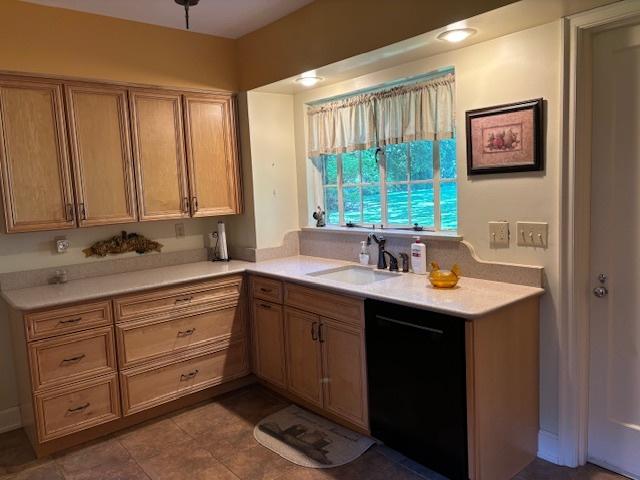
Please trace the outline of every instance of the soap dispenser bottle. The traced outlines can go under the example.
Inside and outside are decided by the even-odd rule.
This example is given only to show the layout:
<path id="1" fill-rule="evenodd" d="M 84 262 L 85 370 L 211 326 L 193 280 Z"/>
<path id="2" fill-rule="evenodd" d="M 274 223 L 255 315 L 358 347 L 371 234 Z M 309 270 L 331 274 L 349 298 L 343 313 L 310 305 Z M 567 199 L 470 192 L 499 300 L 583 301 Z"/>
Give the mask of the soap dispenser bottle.
<path id="1" fill-rule="evenodd" d="M 415 238 L 415 242 L 411 244 L 411 263 L 412 269 L 415 274 L 426 275 L 427 271 L 426 256 L 426 245 L 420 241 L 420 237 L 416 236 Z"/>
<path id="2" fill-rule="evenodd" d="M 361 250 L 359 256 L 359 261 L 361 265 L 368 265 L 369 263 L 369 258 L 370 258 L 368 250 L 367 241 L 362 241 L 361 244 Z"/>

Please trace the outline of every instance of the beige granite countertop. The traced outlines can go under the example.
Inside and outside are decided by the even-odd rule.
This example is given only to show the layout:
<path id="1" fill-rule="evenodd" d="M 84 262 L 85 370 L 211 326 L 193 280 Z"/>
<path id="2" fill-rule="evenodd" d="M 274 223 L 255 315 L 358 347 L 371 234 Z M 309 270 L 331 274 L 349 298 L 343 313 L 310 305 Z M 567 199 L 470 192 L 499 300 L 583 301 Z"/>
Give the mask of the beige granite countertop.
<path id="1" fill-rule="evenodd" d="M 426 276 L 404 273 L 366 285 L 358 285 L 307 275 L 313 272 L 353 264 L 345 261 L 305 256 L 294 256 L 254 263 L 239 261 L 224 263 L 201 262 L 69 281 L 67 284 L 42 286 L 1 292 L 4 299 L 14 308 L 21 310 L 31 310 L 69 303 L 117 295 L 243 272 L 252 272 L 328 289 L 363 298 L 377 299 L 467 318 L 479 317 L 503 307 L 530 297 L 543 295 L 544 289 L 485 280 L 462 277 L 454 290 L 436 290 L 429 285 Z"/>

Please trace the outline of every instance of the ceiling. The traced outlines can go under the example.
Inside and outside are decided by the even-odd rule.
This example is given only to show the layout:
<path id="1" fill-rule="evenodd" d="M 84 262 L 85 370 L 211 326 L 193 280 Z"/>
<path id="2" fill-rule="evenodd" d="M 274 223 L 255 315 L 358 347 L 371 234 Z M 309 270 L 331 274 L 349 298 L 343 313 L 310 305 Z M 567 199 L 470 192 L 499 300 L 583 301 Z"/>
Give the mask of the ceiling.
<path id="1" fill-rule="evenodd" d="M 356 78 L 377 71 L 418 60 L 442 53 L 482 42 L 549 22 L 575 13 L 615 2 L 620 0 L 521 0 L 505 6 L 427 33 L 319 68 L 308 73 L 325 79 L 316 87 L 322 87 L 346 80 Z M 258 91 L 273 93 L 295 94 L 309 89 L 295 81 L 298 75 L 258 88 Z M 463 42 L 453 44 L 437 39 L 438 34 L 450 28 L 474 28 L 478 32 Z"/>
<path id="2" fill-rule="evenodd" d="M 200 0 L 199 5 L 190 8 L 191 31 L 234 39 L 256 30 L 312 2 L 314 0 Z M 174 0 L 22 0 L 30 3 L 79 11 L 179 29 L 185 29 L 184 8 L 176 4 Z"/>

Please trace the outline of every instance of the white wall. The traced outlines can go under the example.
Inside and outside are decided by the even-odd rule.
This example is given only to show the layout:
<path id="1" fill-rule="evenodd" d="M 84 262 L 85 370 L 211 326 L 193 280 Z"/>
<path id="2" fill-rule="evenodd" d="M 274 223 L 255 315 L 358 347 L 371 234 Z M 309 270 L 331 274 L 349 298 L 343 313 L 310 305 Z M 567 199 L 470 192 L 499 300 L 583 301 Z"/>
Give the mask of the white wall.
<path id="1" fill-rule="evenodd" d="M 541 428 L 556 435 L 558 427 L 558 370 L 559 216 L 561 97 L 561 29 L 558 21 L 482 43 L 395 67 L 329 86 L 303 92 L 295 96 L 296 153 L 298 173 L 299 205 L 300 225 L 308 224 L 313 205 L 308 184 L 312 173 L 305 152 L 305 102 L 316 100 L 451 66 L 456 69 L 456 109 L 458 174 L 459 178 L 459 230 L 474 246 L 483 259 L 545 266 L 547 294 L 542 298 L 541 327 Z M 546 165 L 545 172 L 485 176 L 472 178 L 466 176 L 465 110 L 543 97 L 546 102 L 545 123 Z M 515 222 L 519 220 L 542 221 L 549 223 L 549 247 L 545 250 L 515 246 Z M 506 220 L 511 222 L 512 239 L 510 249 L 493 250 L 489 246 L 487 221 Z"/>
<path id="2" fill-rule="evenodd" d="M 256 92 L 247 92 L 249 133 L 250 137 L 251 161 L 253 173 L 253 192 L 256 238 L 256 247 L 261 248 L 276 247 L 282 245 L 285 232 L 298 229 L 298 198 L 296 170 L 296 159 L 293 116 L 294 100 L 292 95 Z"/>

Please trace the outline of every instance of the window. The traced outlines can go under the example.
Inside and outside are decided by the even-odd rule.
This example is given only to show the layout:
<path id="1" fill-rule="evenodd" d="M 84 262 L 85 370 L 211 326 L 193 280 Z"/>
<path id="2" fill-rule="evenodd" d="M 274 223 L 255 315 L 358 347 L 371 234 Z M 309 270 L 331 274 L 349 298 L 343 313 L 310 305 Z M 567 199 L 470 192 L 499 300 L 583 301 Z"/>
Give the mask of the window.
<path id="1" fill-rule="evenodd" d="M 408 227 L 417 223 L 424 228 L 436 230 L 457 230 L 457 192 L 455 139 L 435 141 L 418 141 L 388 145 L 381 149 L 367 149 L 335 155 L 321 155 L 323 192 L 328 224 L 341 225 L 349 223 L 357 225 L 383 224 L 387 227 Z"/>

